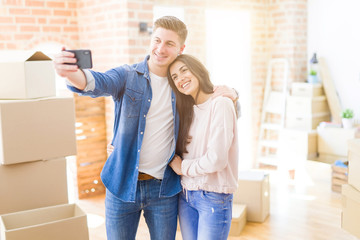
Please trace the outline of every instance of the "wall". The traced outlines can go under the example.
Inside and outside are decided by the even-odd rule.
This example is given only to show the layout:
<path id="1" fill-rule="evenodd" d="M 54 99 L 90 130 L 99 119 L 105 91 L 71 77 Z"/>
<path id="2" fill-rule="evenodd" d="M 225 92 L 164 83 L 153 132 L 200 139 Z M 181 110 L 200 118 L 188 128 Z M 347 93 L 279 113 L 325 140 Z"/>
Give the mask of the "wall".
<path id="1" fill-rule="evenodd" d="M 306 48 L 307 0 L 232 0 L 214 1 L 184 0 L 180 1 L 166 0 L 78 0 L 2 0 L 0 7 L 0 50 L 10 49 L 24 50 L 33 49 L 41 43 L 54 43 L 63 45 L 69 48 L 90 48 L 93 52 L 94 70 L 102 71 L 126 63 L 134 63 L 142 60 L 148 51 L 150 37 L 148 33 L 139 33 L 139 22 L 147 22 L 151 27 L 153 19 L 153 14 L 152 10 L 154 6 L 184 7 L 184 17 L 189 29 L 186 52 L 195 55 L 206 63 L 205 13 L 206 9 L 213 9 L 247 11 L 251 16 L 251 70 L 252 106 L 253 132 L 252 140 L 256 146 L 262 102 L 264 82 L 266 77 L 266 69 L 269 59 L 273 57 L 287 57 L 290 62 L 290 81 L 302 81 L 306 75 Z M 79 98 L 75 97 L 77 109 L 77 119 L 82 125 L 92 117 L 91 123 L 86 123 L 87 129 L 78 129 L 87 132 L 87 136 L 79 135 L 78 145 L 84 136 L 90 141 L 96 141 L 101 147 L 96 150 L 87 148 L 79 148 L 85 162 L 78 163 L 78 167 L 85 166 L 90 156 L 97 156 L 90 161 L 97 163 L 99 170 L 106 158 L 106 145 L 111 139 L 112 134 L 113 110 L 111 98 L 99 99 L 94 99 L 83 97 Z M 87 189 L 90 195 L 94 185 L 90 182 Z M 89 113 L 89 107 L 95 112 Z M 100 170 L 96 171 L 94 175 L 99 174 Z"/>
<path id="2" fill-rule="evenodd" d="M 344 1 L 336 0 L 329 1 L 323 0 L 309 0 L 309 6 L 308 49 L 307 62 L 315 51 L 318 56 L 324 58 L 328 66 L 332 78 L 336 87 L 342 108 L 353 108 L 356 120 L 360 123 L 360 44 L 360 29 L 358 25 L 360 21 L 359 8 L 360 10 L 360 2 L 357 0 L 348 0 Z"/>

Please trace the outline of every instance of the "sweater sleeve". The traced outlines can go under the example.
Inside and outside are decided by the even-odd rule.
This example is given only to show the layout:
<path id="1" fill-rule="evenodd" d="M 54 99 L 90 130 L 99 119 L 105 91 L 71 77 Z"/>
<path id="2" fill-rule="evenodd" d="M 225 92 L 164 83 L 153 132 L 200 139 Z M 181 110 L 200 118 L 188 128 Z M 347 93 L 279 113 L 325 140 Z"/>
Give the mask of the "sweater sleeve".
<path id="1" fill-rule="evenodd" d="M 183 159 L 181 168 L 183 176 L 194 177 L 203 175 L 223 170 L 228 165 L 228 153 L 233 141 L 236 121 L 236 114 L 234 108 L 233 103 L 230 99 L 223 97 L 219 97 L 214 100 L 214 104 L 212 108 L 211 119 L 209 119 L 210 131 L 206 153 L 201 157 L 194 159 Z"/>

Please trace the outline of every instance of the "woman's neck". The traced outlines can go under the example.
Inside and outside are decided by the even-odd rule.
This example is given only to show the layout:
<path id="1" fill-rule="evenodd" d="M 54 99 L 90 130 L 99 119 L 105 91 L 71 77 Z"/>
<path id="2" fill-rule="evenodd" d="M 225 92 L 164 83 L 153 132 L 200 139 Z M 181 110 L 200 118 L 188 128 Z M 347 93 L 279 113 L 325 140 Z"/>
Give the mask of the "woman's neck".
<path id="1" fill-rule="evenodd" d="M 212 93 L 205 93 L 201 91 L 200 91 L 196 99 L 196 96 L 193 96 L 194 100 L 195 100 L 195 104 L 198 105 L 203 103 L 207 101 L 212 95 Z"/>

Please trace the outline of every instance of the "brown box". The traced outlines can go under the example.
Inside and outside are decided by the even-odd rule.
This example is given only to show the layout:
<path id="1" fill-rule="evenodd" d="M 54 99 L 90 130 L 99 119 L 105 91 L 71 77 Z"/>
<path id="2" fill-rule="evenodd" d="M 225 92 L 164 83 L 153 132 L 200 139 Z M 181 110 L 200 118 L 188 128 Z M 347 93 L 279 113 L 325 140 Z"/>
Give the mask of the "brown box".
<path id="1" fill-rule="evenodd" d="M 330 112 L 329 107 L 325 96 L 312 97 L 294 96 L 288 96 L 287 99 L 286 108 L 286 112 L 289 113 L 300 115 L 309 115 L 317 113 Z"/>
<path id="2" fill-rule="evenodd" d="M 360 238 L 360 230 L 359 226 L 360 218 L 360 192 L 358 191 L 350 185 L 346 184 L 342 186 L 342 208 L 341 227 L 350 233 L 358 238 Z"/>
<path id="3" fill-rule="evenodd" d="M 330 121 L 330 114 L 327 112 L 323 113 L 319 113 L 308 115 L 301 115 L 289 113 L 286 113 L 286 117 L 285 124 L 286 128 L 291 128 L 296 129 L 305 130 L 309 131 L 317 128 L 318 125 L 322 122 Z"/>
<path id="4" fill-rule="evenodd" d="M 232 215 L 232 219 L 231 224 L 229 236 L 239 236 L 242 230 L 246 224 L 246 205 L 233 203 Z"/>
<path id="5" fill-rule="evenodd" d="M 269 214 L 270 210 L 270 196 L 269 175 L 266 174 L 260 171 L 243 171 L 245 172 L 239 172 L 238 190 L 234 194 L 234 203 L 245 204 L 247 208 L 246 213 L 247 217 L 247 221 L 254 222 L 262 222 L 266 219 Z"/>
<path id="6" fill-rule="evenodd" d="M 354 139 L 348 141 L 348 145 L 349 153 L 348 157 L 349 165 L 348 182 L 359 191 L 360 191 L 360 139 Z"/>
<path id="7" fill-rule="evenodd" d="M 29 100 L 0 100 L 0 164 L 11 164 L 30 161 L 52 159 L 65 156 L 76 155 L 75 117 L 74 104 L 73 98 L 64 98 L 57 97 L 53 98 L 48 98 Z"/>
<path id="8" fill-rule="evenodd" d="M 13 213 L 0 216 L 1 232 L 1 239 L 4 240 L 82 240 L 88 240 L 89 236 L 87 224 L 87 218 L 85 213 L 75 204 L 67 204 L 63 205 L 60 205 Z"/>
<path id="9" fill-rule="evenodd" d="M 0 62 L 0 70 L 1 74 L 0 81 L 0 99 L 25 99 L 45 97 L 52 97 L 56 95 L 55 82 L 55 72 L 51 58 L 50 58 L 41 52 L 11 51 L 2 53 L 2 59 Z"/>
<path id="10" fill-rule="evenodd" d="M 293 82 L 291 87 L 292 89 L 292 95 L 294 96 L 313 97 L 320 96 L 324 95 L 324 91 L 322 85 L 320 84 L 313 84 L 302 82 Z"/>
<path id="11" fill-rule="evenodd" d="M 39 161 L 16 164 L 8 165 L 0 165 L 0 215 L 8 213 L 54 205 L 68 203 L 68 190 L 67 185 L 66 162 L 66 158 L 60 158 L 47 161 Z"/>
<path id="12" fill-rule="evenodd" d="M 319 127 L 318 129 L 317 127 L 318 137 L 318 152 L 321 154 L 325 154 L 346 157 L 348 154 L 348 140 L 353 139 L 358 136 L 357 135 L 357 129 L 353 128 L 354 129 L 334 128 L 323 128 Z"/>

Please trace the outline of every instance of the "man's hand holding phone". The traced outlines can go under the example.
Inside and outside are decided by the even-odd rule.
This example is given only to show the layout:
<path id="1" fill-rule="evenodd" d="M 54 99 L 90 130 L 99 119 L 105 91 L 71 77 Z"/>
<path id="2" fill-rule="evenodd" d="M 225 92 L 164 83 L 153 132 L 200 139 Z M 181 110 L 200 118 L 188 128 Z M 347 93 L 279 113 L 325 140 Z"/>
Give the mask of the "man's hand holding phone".
<path id="1" fill-rule="evenodd" d="M 92 68 L 92 64 L 91 51 L 89 50 L 67 50 L 63 47 L 61 52 L 55 56 L 54 61 L 54 66 L 57 73 L 62 77 L 67 77 L 73 73 L 78 71 L 79 69 Z"/>
<path id="2" fill-rule="evenodd" d="M 67 78 L 70 83 L 75 87 L 81 90 L 85 89 L 87 83 L 86 78 L 83 72 L 78 69 L 92 68 L 91 54 L 90 50 L 67 50 L 63 47 L 61 52 L 55 56 L 54 61 L 54 67 L 58 75 L 64 78 Z"/>

